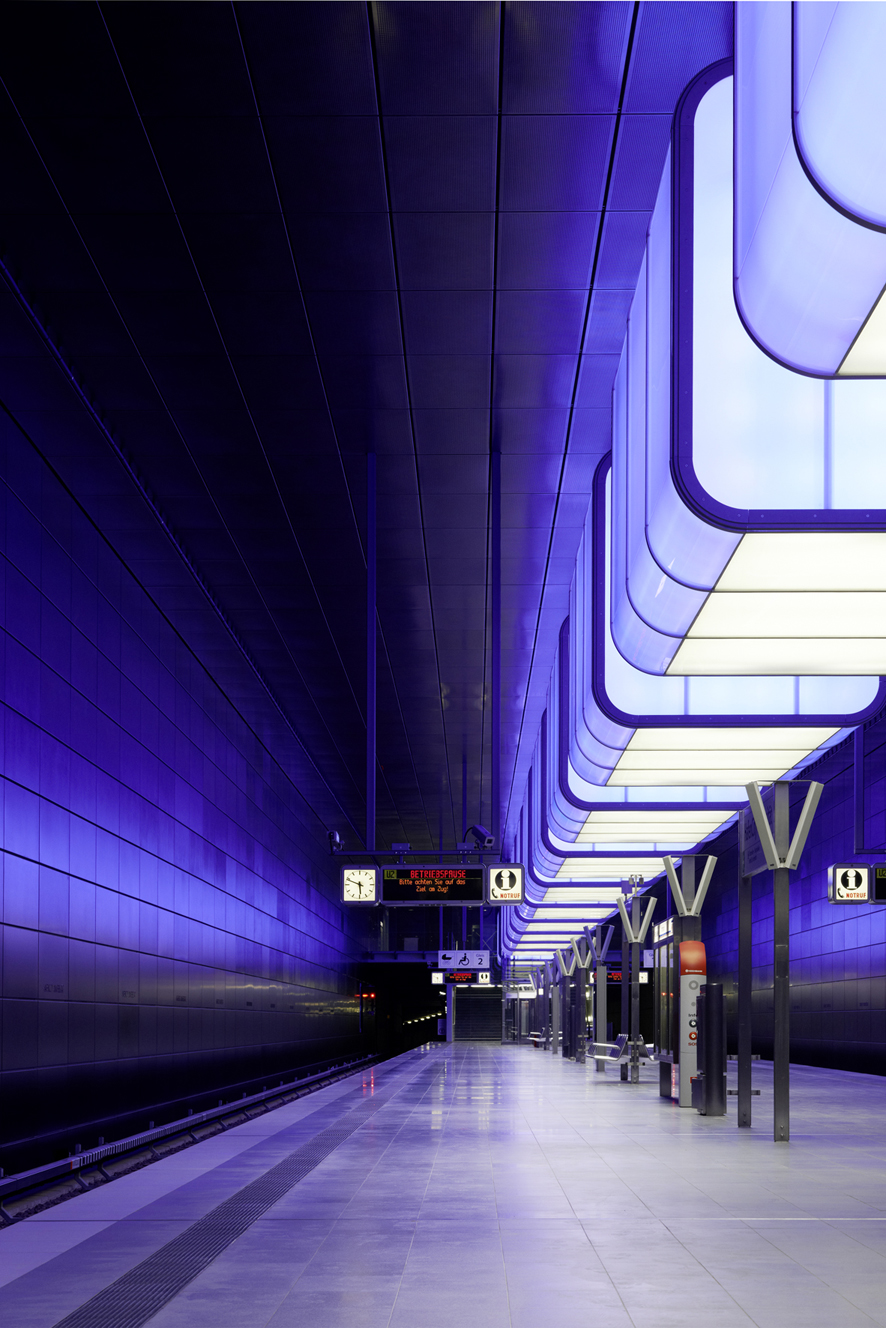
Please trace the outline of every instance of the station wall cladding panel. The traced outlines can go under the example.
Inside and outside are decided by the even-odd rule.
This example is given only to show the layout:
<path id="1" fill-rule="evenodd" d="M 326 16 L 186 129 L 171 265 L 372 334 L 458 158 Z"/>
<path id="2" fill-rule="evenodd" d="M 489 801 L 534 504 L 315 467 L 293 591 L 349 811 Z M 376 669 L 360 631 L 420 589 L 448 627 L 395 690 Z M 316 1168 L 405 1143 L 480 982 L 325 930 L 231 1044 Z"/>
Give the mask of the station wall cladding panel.
<path id="1" fill-rule="evenodd" d="M 338 901 L 337 862 L 330 857 L 325 824 L 310 803 L 325 791 L 294 742 L 269 747 L 261 728 L 271 732 L 270 700 L 145 505 L 125 500 L 110 536 L 101 532 L 21 429 L 4 414 L 0 419 L 0 511 L 4 528 L 2 665 L 3 669 L 2 1038 L 0 1162 L 8 1172 L 95 1142 L 99 1133 L 115 1138 L 216 1102 L 219 1089 L 259 1090 L 273 1074 L 372 1050 L 373 1022 L 348 968 L 366 944 L 356 933 L 369 919 L 345 915 Z M 164 589 L 168 604 L 211 659 L 228 656 L 214 679 L 114 546 L 115 536 Z M 80 440 L 79 465 L 107 501 L 121 502 L 120 481 L 102 483 L 102 439 Z"/>
<path id="2" fill-rule="evenodd" d="M 825 786 L 799 867 L 790 877 L 790 1055 L 793 1062 L 886 1076 L 886 905 L 834 905 L 828 902 L 828 867 L 839 862 L 880 862 L 886 851 L 886 718 L 878 717 L 865 728 L 864 851 L 854 852 L 853 737 L 846 740 L 803 771 L 798 778 L 819 780 Z M 727 994 L 727 1019 L 730 1054 L 737 1046 L 736 984 L 738 957 L 738 852 L 734 825 L 706 847 L 719 858 L 702 914 L 710 978 L 724 982 Z M 773 900 L 771 872 L 763 872 L 752 878 L 753 908 L 753 1051 L 766 1059 L 772 1058 Z M 792 797 L 792 826 L 796 815 L 794 804 L 802 790 Z"/>

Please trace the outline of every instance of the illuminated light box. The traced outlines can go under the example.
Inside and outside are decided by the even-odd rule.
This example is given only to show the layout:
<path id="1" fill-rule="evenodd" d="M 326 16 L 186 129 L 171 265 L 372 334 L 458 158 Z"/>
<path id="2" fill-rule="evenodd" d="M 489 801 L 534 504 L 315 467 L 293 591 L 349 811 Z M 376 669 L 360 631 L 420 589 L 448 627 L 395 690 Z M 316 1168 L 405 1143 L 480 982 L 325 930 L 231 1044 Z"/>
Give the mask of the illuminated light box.
<path id="1" fill-rule="evenodd" d="M 878 674 L 886 672 L 886 462 L 886 381 L 822 381 L 784 368 L 758 347 L 740 320 L 733 293 L 732 81 L 723 65 L 693 83 L 678 111 L 672 153 L 655 208 L 614 392 L 611 517 L 611 633 L 616 650 L 642 672 L 680 676 Z M 745 5 L 742 12 L 782 9 L 779 5 Z"/>
<path id="2" fill-rule="evenodd" d="M 485 867 L 479 866 L 422 865 L 385 867 L 382 872 L 382 901 L 387 905 L 476 905 L 484 903 Z"/>
<path id="3" fill-rule="evenodd" d="M 881 129 L 886 120 L 886 82 L 883 78 L 883 53 L 886 48 L 886 8 L 881 4 L 835 3 L 803 3 L 793 4 L 793 114 L 795 145 L 802 165 L 818 190 L 837 207 L 863 223 L 886 228 L 886 140 Z"/>
<path id="4" fill-rule="evenodd" d="M 807 374 L 833 375 L 841 372 L 886 373 L 886 358 L 873 357 L 864 345 L 865 327 L 886 283 L 886 235 L 870 224 L 863 224 L 827 196 L 805 169 L 793 133 L 821 122 L 823 93 L 833 96 L 832 113 L 837 124 L 858 111 L 852 41 L 844 20 L 830 42 L 815 17 L 807 13 L 793 18 L 789 4 L 740 5 L 735 16 L 736 86 L 736 292 L 745 321 L 755 338 L 781 363 Z M 864 149 L 865 132 L 848 135 L 842 176 L 848 193 L 856 190 L 849 178 L 863 177 L 875 163 Z M 831 75 L 813 83 L 808 116 L 796 118 L 796 99 L 805 102 L 816 59 L 815 45 L 831 47 Z M 835 61 L 842 63 L 842 81 L 833 79 Z M 860 351 L 860 363 L 852 364 L 854 351 Z M 801 79 L 792 96 L 795 73 Z"/>
<path id="5" fill-rule="evenodd" d="M 550 710 L 567 715 L 568 764 L 590 784 L 645 786 L 680 785 L 735 788 L 754 779 L 779 779 L 881 707 L 885 690 L 877 676 L 768 676 L 764 657 L 757 674 L 726 677 L 662 677 L 636 668 L 618 651 L 612 637 L 610 540 L 607 521 L 607 461 L 603 461 L 595 478 L 593 498 L 573 586 L 569 627 L 561 633 L 559 664 L 552 681 Z M 551 781 L 562 783 L 555 754 L 542 740 L 537 761 Z M 830 592 L 837 604 L 850 601 L 844 612 L 833 611 L 841 626 L 852 611 L 853 596 Z M 855 645 L 836 638 L 830 644 L 831 650 L 853 650 Z M 545 809 L 554 820 L 553 799 L 547 799 Z M 809 597 L 818 603 L 822 594 Z"/>

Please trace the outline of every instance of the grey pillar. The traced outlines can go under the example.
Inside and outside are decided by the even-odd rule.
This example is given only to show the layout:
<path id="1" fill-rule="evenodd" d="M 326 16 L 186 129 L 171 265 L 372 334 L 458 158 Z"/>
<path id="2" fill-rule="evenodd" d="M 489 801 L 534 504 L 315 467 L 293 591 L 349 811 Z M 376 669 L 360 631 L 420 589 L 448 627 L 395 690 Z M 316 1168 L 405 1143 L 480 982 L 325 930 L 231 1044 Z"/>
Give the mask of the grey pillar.
<path id="1" fill-rule="evenodd" d="M 774 917 L 773 1034 L 774 1142 L 788 1141 L 790 1137 L 790 1091 L 789 1087 L 790 1031 L 789 916 L 790 884 L 790 869 L 780 868 L 773 871 Z M 784 860 L 789 846 L 789 784 L 779 780 L 774 786 L 774 814 L 773 835 L 779 859 Z"/>
<path id="2" fill-rule="evenodd" d="M 750 1129 L 752 1109 L 751 1076 L 752 1034 L 752 877 L 739 876 L 738 958 L 738 1041 L 737 1052 L 738 1086 L 738 1127 Z"/>
<path id="3" fill-rule="evenodd" d="M 620 1010 L 621 1034 L 629 1035 L 629 946 L 626 933 L 622 928 L 621 959 L 621 993 Z M 627 1062 L 623 1062 L 620 1067 L 620 1077 L 622 1081 L 628 1081 L 629 1069 Z"/>
<path id="4" fill-rule="evenodd" d="M 608 1029 L 607 990 L 607 964 L 597 964 L 595 982 L 595 1013 L 594 1028 L 595 1042 L 606 1042 Z M 605 1073 L 605 1061 L 598 1058 L 595 1062 L 596 1072 Z"/>
<path id="5" fill-rule="evenodd" d="M 635 942 L 631 947 L 631 1083 L 639 1083 L 640 1055 L 639 1051 L 640 1035 L 640 944 Z M 634 935 L 638 934 L 640 925 L 641 903 L 639 896 L 635 895 L 632 902 L 631 921 Z"/>

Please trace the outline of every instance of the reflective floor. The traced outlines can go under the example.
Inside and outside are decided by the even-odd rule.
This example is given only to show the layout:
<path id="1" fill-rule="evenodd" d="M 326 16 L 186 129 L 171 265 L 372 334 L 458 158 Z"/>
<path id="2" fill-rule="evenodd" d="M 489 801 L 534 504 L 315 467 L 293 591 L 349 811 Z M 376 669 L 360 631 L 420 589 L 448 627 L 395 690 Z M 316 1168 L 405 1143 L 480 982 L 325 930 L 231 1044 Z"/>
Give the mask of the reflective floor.
<path id="1" fill-rule="evenodd" d="M 359 1328 L 544 1328 L 569 1321 L 601 1328 L 732 1328 L 732 1324 L 779 1328 L 847 1328 L 886 1321 L 886 1079 L 799 1067 L 792 1070 L 792 1142 L 772 1143 L 770 1069 L 755 1065 L 754 1129 L 737 1131 L 733 1097 L 727 1118 L 707 1120 L 658 1098 L 658 1067 L 646 1067 L 639 1087 L 532 1049 L 482 1044 L 433 1045 L 327 1089 L 0 1232 L 0 1316 L 6 1328 L 48 1328 L 68 1318 L 85 1328 L 124 1322 L 92 1298 L 126 1274 L 136 1287 L 145 1260 L 172 1241 L 167 1267 L 213 1210 L 330 1127 L 342 1130 L 343 1141 L 237 1235 L 233 1229 L 200 1273 L 146 1321 L 156 1328 Z"/>

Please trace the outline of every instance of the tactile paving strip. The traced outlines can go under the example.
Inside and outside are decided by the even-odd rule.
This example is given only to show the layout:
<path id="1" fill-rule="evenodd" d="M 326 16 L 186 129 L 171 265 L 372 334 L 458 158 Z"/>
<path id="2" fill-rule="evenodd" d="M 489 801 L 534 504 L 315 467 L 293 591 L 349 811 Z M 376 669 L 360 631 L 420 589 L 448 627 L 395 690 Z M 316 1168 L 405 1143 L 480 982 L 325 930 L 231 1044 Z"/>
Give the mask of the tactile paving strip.
<path id="1" fill-rule="evenodd" d="M 396 1095 L 392 1094 L 368 1104 L 361 1104 L 262 1175 L 228 1198 L 183 1232 L 55 1324 L 52 1328 L 140 1328 L 284 1195 Z M 417 1081 L 434 1071 L 431 1067 L 402 1087 L 415 1087 Z"/>

